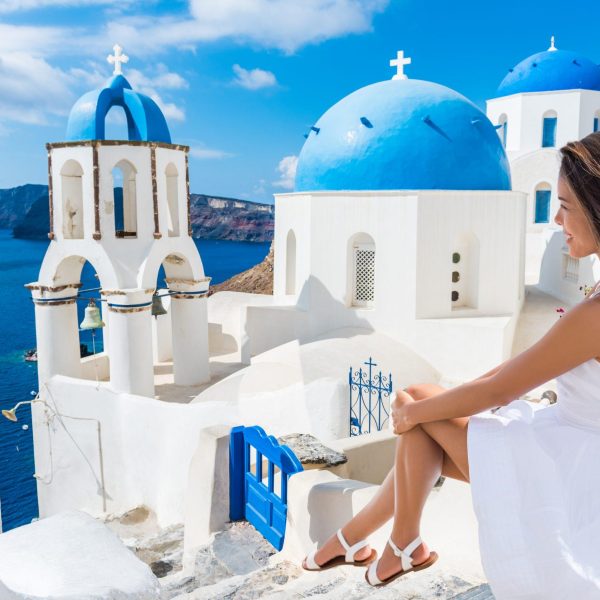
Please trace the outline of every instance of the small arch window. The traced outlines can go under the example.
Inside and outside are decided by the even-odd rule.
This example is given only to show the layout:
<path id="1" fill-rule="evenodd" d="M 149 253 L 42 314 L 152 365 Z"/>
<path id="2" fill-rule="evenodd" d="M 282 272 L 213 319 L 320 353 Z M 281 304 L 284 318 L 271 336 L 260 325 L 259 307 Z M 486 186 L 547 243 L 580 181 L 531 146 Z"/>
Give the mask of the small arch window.
<path id="1" fill-rule="evenodd" d="M 373 307 L 375 298 L 375 257 L 376 247 L 373 238 L 369 235 L 365 233 L 360 233 L 353 236 L 348 243 L 348 266 L 347 273 L 349 278 L 348 287 L 349 305 L 356 307 Z"/>
<path id="2" fill-rule="evenodd" d="M 542 144 L 542 147 L 556 147 L 557 114 L 555 111 L 549 111 L 544 114 L 543 119 Z"/>
<path id="3" fill-rule="evenodd" d="M 62 225 L 63 235 L 65 239 L 84 239 L 83 205 L 83 189 L 82 182 L 83 170 L 80 164 L 74 160 L 68 160 L 61 169 L 62 215 Z"/>
<path id="4" fill-rule="evenodd" d="M 137 237 L 137 209 L 136 186 L 136 171 L 133 165 L 127 160 L 122 160 L 112 169 L 113 185 L 114 215 L 115 219 L 115 234 L 117 238 Z"/>
<path id="5" fill-rule="evenodd" d="M 503 114 L 499 117 L 498 124 L 498 133 L 504 147 L 506 147 L 507 137 L 507 114 Z"/>
<path id="6" fill-rule="evenodd" d="M 458 283 L 460 280 L 460 273 L 457 271 L 453 271 L 452 274 L 452 282 L 454 283 Z"/>
<path id="7" fill-rule="evenodd" d="M 535 212 L 534 223 L 549 223 L 551 196 L 551 186 L 546 183 L 541 183 L 536 187 L 535 194 Z"/>
<path id="8" fill-rule="evenodd" d="M 169 163 L 165 169 L 166 182 L 168 218 L 168 237 L 175 237 L 179 236 L 179 213 L 178 190 L 178 171 L 173 163 Z"/>
<path id="9" fill-rule="evenodd" d="M 287 235 L 286 246 L 286 295 L 296 294 L 296 237 L 293 230 L 290 230 Z"/>

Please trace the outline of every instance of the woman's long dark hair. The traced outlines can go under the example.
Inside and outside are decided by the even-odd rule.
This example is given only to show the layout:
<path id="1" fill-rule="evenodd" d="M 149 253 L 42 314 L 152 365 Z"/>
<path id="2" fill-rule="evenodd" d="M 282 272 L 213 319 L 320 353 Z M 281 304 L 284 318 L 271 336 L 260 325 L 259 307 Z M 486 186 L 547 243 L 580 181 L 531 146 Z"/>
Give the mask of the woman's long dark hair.
<path id="1" fill-rule="evenodd" d="M 581 140 L 567 143 L 560 151 L 562 159 L 561 163 L 560 174 L 567 182 L 580 204 L 595 236 L 600 248 L 600 132 L 589 134 Z"/>

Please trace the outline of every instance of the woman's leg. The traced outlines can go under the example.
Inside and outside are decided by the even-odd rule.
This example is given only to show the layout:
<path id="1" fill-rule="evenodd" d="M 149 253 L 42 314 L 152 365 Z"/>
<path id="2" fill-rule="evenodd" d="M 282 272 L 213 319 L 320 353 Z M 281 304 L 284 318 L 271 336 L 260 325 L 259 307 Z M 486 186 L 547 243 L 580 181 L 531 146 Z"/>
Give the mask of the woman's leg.
<path id="1" fill-rule="evenodd" d="M 411 497 L 410 485 L 405 489 L 403 503 L 407 504 L 408 513 L 420 515 L 423 505 L 428 493 L 440 474 L 465 481 L 464 474 L 447 454 L 424 431 L 417 427 L 398 438 L 397 445 L 396 463 L 400 462 L 409 467 L 404 467 L 407 477 L 422 480 L 428 492 L 423 496 L 423 485 L 417 485 L 421 492 Z M 343 527 L 342 532 L 347 541 L 351 545 L 367 537 L 394 516 L 395 506 L 395 477 L 393 468 L 385 479 L 373 499 Z M 342 548 L 334 534 L 318 552 L 315 559 L 319 565 L 342 553 Z M 409 388 L 416 400 L 445 391 L 442 387 L 426 384 Z M 366 559 L 372 551 L 367 546 L 355 555 L 357 560 Z M 404 453 L 415 459 L 402 458 Z M 427 555 L 421 546 L 418 551 Z M 445 434 L 441 433 L 438 437 L 443 438 Z M 417 554 L 413 554 L 417 563 Z M 414 463 L 411 470 L 410 463 Z M 385 574 L 380 578 L 386 578 Z M 382 563 L 382 568 L 386 565 Z"/>

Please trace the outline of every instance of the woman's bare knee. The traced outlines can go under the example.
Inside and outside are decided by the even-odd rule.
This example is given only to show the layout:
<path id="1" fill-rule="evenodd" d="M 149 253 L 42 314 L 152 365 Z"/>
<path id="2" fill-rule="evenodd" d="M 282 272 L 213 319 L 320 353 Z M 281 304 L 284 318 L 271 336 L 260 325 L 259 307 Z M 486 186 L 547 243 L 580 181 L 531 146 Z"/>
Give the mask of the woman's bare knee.
<path id="1" fill-rule="evenodd" d="M 404 390 L 415 400 L 419 400 L 434 396 L 447 390 L 445 388 L 435 384 L 417 384 L 409 386 Z"/>

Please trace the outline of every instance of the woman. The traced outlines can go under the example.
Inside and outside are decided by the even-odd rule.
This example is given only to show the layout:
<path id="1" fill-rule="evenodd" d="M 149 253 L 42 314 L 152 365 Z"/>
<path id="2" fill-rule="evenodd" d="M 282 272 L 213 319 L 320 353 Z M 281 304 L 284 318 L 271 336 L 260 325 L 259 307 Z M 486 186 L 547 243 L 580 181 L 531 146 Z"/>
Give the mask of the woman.
<path id="1" fill-rule="evenodd" d="M 394 432 L 399 436 L 394 466 L 370 503 L 319 549 L 304 559 L 303 568 L 318 570 L 339 564 L 369 565 L 365 578 L 373 585 L 385 584 L 410 571 L 428 567 L 438 558 L 419 537 L 420 520 L 425 500 L 440 474 L 471 483 L 474 507 L 479 523 L 480 547 L 484 569 L 497 600 L 587 598 L 600 598 L 600 286 L 596 285 L 586 298 L 556 322 L 547 334 L 534 346 L 477 379 L 449 390 L 435 385 L 416 385 L 396 394 L 392 409 Z M 600 132 L 561 148 L 562 160 L 558 185 L 560 205 L 554 221 L 563 228 L 571 258 L 600 254 Z M 517 399 L 552 378 L 557 378 L 559 403 L 547 407 Z M 379 561 L 364 539 L 393 517 L 392 535 Z M 491 408 L 504 407 L 492 414 Z"/>

